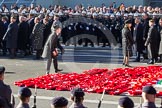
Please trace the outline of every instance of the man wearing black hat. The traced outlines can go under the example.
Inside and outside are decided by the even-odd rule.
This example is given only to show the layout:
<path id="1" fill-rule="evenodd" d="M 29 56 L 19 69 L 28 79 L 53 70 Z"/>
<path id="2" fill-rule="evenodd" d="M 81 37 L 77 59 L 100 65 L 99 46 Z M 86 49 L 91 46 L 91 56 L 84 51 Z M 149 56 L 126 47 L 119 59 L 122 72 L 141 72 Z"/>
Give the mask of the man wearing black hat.
<path id="1" fill-rule="evenodd" d="M 133 108 L 134 106 L 134 102 L 128 97 L 123 97 L 119 99 L 119 103 L 118 108 Z"/>
<path id="2" fill-rule="evenodd" d="M 3 80 L 4 80 L 5 67 L 1 66 L 0 67 L 0 96 L 5 99 L 5 108 L 11 108 L 12 106 L 12 104 L 11 103 L 15 104 L 13 103 L 15 102 L 11 102 L 12 99 L 11 100 L 12 95 L 12 91 L 9 85 L 4 84 Z M 14 99 L 12 100 L 14 101 Z"/>
<path id="3" fill-rule="evenodd" d="M 28 102 L 29 104 L 30 98 L 30 97 L 32 94 L 30 89 L 26 87 L 21 87 L 23 88 L 20 88 L 18 92 L 18 96 L 20 100 L 20 101 L 16 108 L 30 108 Z"/>
<path id="4" fill-rule="evenodd" d="M 154 87 L 152 86 L 147 86 L 143 87 L 142 91 L 142 95 L 144 102 L 142 105 L 142 108 L 156 108 L 155 103 L 156 91 Z"/>
<path id="5" fill-rule="evenodd" d="M 68 108 L 88 108 L 84 106 L 83 103 L 85 93 L 84 92 L 81 88 L 74 88 L 71 92 L 71 99 L 73 102 L 71 106 Z"/>
<path id="6" fill-rule="evenodd" d="M 51 108 L 67 108 L 68 102 L 68 100 L 66 98 L 62 97 L 55 97 L 57 98 L 53 98 L 51 104 Z"/>
<path id="7" fill-rule="evenodd" d="M 42 56 L 43 58 L 47 58 L 47 61 L 46 74 L 49 74 L 51 63 L 53 59 L 53 63 L 55 70 L 56 73 L 62 71 L 62 69 L 58 69 L 58 64 L 57 59 L 58 53 L 57 49 L 58 45 L 57 41 L 58 43 L 58 37 L 60 36 L 61 32 L 61 26 L 59 24 L 55 23 L 53 26 L 54 30 L 53 28 L 51 35 L 47 38 L 49 39 L 47 40 L 45 45 L 44 48 Z"/>

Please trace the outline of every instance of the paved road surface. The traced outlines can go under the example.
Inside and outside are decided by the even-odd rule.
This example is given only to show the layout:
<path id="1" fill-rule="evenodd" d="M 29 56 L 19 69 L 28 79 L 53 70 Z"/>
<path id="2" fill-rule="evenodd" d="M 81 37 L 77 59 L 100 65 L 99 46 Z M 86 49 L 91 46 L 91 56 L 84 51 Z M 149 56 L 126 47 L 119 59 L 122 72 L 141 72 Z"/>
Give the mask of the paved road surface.
<path id="1" fill-rule="evenodd" d="M 93 68 L 108 68 L 112 69 L 113 68 L 122 67 L 121 62 L 122 64 L 122 53 L 121 49 L 112 50 L 109 48 L 80 48 L 66 47 L 65 50 L 66 51 L 64 55 L 63 56 L 59 56 L 59 67 L 63 69 L 64 69 L 64 73 L 66 73 L 75 72 L 80 73 L 84 70 L 90 69 Z M 25 58 L 9 59 L 6 57 L 0 56 L 0 64 L 5 66 L 6 68 L 5 81 L 7 84 L 10 84 L 14 94 L 16 98 L 16 104 L 18 103 L 17 92 L 19 88 L 12 83 L 15 81 L 26 79 L 31 77 L 35 77 L 46 74 L 45 73 L 45 60 L 33 60 L 33 56 L 30 56 Z M 39 89 L 38 91 L 37 104 L 38 108 L 50 108 L 50 101 L 52 97 L 59 96 L 64 96 L 70 100 L 69 98 L 70 96 L 70 92 L 68 91 L 53 91 L 49 90 Z M 85 105 L 86 105 L 90 108 L 97 108 L 97 105 L 99 100 L 101 96 L 101 94 L 90 93 L 86 93 L 85 100 Z M 101 108 L 117 108 L 117 102 L 120 97 L 121 96 L 113 96 L 105 95 L 104 98 Z M 135 63 L 131 62 L 131 65 L 136 66 L 147 66 L 147 64 L 145 63 Z M 139 97 L 136 97 L 132 98 L 138 106 L 140 101 Z M 55 73 L 52 65 L 51 68 L 51 73 Z M 33 105 L 33 99 L 31 99 L 30 105 Z M 160 100 L 158 98 L 157 100 L 157 104 L 160 104 Z M 32 89 L 32 90 L 34 94 L 34 90 Z M 69 104 L 70 105 L 71 101 Z"/>

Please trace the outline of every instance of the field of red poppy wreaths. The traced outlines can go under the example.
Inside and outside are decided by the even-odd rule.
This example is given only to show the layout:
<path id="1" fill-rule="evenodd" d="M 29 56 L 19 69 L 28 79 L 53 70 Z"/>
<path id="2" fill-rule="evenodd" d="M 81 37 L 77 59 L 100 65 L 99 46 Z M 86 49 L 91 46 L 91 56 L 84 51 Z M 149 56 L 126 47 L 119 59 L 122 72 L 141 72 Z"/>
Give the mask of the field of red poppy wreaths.
<path id="1" fill-rule="evenodd" d="M 93 69 L 85 71 L 84 72 L 80 74 L 74 73 L 63 74 L 59 73 L 46 75 L 37 77 L 38 78 L 31 78 L 24 80 L 20 81 L 16 81 L 14 84 L 18 86 L 24 86 L 34 88 L 36 84 L 37 88 L 51 90 L 68 91 L 77 86 L 77 87 L 81 87 L 85 92 L 97 93 L 101 93 L 105 88 L 106 94 L 113 95 L 120 95 L 124 93 L 126 93 L 133 96 L 140 95 L 142 91 L 142 87 L 146 85 L 153 85 L 157 83 L 158 81 L 162 79 L 162 66 L 149 66 L 148 67 L 144 67 L 124 68 L 117 68 L 112 70 L 106 69 Z M 158 90 L 158 96 L 162 96 L 162 92 Z"/>

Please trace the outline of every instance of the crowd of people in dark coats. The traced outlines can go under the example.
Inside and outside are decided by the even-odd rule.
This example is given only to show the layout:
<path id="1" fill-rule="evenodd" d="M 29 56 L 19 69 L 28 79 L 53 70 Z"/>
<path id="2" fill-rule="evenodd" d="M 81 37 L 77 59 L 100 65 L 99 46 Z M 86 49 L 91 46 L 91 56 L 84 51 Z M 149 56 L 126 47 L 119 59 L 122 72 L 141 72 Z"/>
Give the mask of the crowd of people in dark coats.
<path id="1" fill-rule="evenodd" d="M 103 46 L 101 47 L 111 46 L 111 42 L 110 35 L 112 35 L 115 40 L 118 44 L 119 47 L 122 47 L 122 30 L 124 27 L 126 20 L 130 19 L 132 24 L 131 29 L 132 36 L 134 43 L 136 47 L 134 49 L 136 53 L 137 57 L 135 61 L 140 62 L 140 55 L 142 54 L 144 59 L 150 58 L 149 59 L 148 63 L 151 64 L 162 61 L 161 42 L 161 19 L 160 19 L 162 12 L 162 8 L 158 7 L 154 8 L 150 6 L 131 6 L 127 7 L 122 3 L 118 8 L 114 2 L 108 7 L 103 3 L 101 7 L 89 6 L 86 8 L 81 5 L 76 5 L 74 9 L 64 6 L 51 6 L 48 8 L 41 7 L 40 5 L 36 6 L 32 5 L 28 7 L 22 4 L 19 9 L 16 5 L 12 5 L 10 10 L 4 5 L 2 5 L 0 23 L 0 48 L 4 56 L 7 52 L 10 54 L 10 58 L 15 58 L 18 51 L 21 55 L 26 56 L 34 53 L 32 51 L 36 51 L 35 59 L 41 59 L 42 50 L 51 32 L 51 27 L 54 21 L 58 20 L 62 23 L 62 27 L 61 38 L 62 44 L 69 45 L 75 45 L 73 46 L 82 45 L 85 47 L 90 46 L 94 47 L 94 45 Z M 149 25 L 149 21 L 151 18 L 155 26 L 153 30 L 154 32 L 152 37 L 152 31 Z M 95 36 L 96 40 L 92 37 Z M 150 48 L 147 47 L 150 46 Z"/>

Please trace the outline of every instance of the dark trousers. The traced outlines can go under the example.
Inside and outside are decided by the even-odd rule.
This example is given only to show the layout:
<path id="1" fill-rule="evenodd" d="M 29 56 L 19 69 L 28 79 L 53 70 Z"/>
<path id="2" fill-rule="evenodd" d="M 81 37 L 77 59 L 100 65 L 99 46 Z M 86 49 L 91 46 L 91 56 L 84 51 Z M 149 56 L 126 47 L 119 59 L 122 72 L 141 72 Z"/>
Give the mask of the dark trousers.
<path id="1" fill-rule="evenodd" d="M 160 62 L 162 62 L 162 54 L 158 55 L 160 56 Z"/>
<path id="2" fill-rule="evenodd" d="M 3 54 L 6 55 L 7 51 L 6 45 L 6 41 L 2 41 L 2 46 Z"/>
<path id="3" fill-rule="evenodd" d="M 47 71 L 50 71 L 51 63 L 52 61 L 53 63 L 54 69 L 57 70 L 58 70 L 58 64 L 57 57 L 53 57 L 55 58 L 47 59 L 47 68 L 46 66 Z"/>
<path id="4" fill-rule="evenodd" d="M 9 48 L 10 57 L 11 59 L 16 57 L 16 49 L 14 48 Z"/>
<path id="5" fill-rule="evenodd" d="M 158 55 L 157 57 L 158 53 L 157 48 L 156 49 L 155 45 L 149 44 L 147 48 L 148 48 L 148 53 L 149 59 L 153 61 L 157 59 Z"/>
<path id="6" fill-rule="evenodd" d="M 41 57 L 42 50 L 41 49 L 37 49 L 36 52 L 36 59 L 40 59 Z"/>

